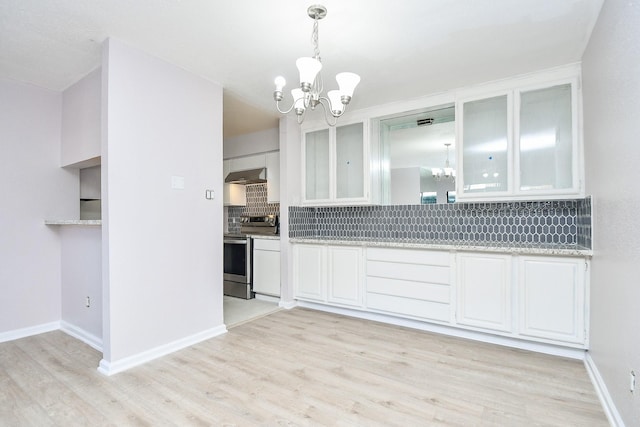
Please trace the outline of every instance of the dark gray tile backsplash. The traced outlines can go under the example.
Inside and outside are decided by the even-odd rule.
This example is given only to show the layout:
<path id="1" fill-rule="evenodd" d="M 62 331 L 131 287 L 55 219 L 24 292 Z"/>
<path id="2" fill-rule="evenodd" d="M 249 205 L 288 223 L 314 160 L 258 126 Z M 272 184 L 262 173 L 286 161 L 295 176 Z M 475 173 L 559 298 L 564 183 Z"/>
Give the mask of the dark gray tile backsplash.
<path id="1" fill-rule="evenodd" d="M 575 246 L 591 248 L 591 197 L 583 199 L 569 200 L 439 204 L 425 205 L 363 206 L 343 207 L 289 207 L 289 237 L 297 237 L 396 240 L 419 243 L 468 244 L 472 245 L 485 244 L 542 245 Z"/>

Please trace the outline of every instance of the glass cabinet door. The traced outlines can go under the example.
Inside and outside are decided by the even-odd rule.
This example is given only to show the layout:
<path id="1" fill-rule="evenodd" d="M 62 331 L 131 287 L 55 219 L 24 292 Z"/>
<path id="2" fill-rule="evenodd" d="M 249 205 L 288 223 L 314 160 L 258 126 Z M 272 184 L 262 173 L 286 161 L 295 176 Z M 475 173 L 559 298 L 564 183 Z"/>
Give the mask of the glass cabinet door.
<path id="1" fill-rule="evenodd" d="M 364 195 L 364 175 L 363 152 L 363 123 L 356 123 L 354 124 L 336 127 L 336 196 L 338 199 L 353 198 L 362 198 Z"/>
<path id="2" fill-rule="evenodd" d="M 462 153 L 463 167 L 463 193 L 485 193 L 504 192 L 508 191 L 509 134 L 508 113 L 509 104 L 507 95 L 467 102 L 463 103 L 463 127 L 462 131 L 463 147 Z"/>
<path id="3" fill-rule="evenodd" d="M 574 137 L 572 127 L 572 101 L 571 84 L 564 84 L 543 89 L 521 92 L 520 97 L 519 132 L 519 190 L 524 191 L 550 191 L 564 189 L 570 189 L 574 187 L 573 171 L 574 145 Z"/>
<path id="4" fill-rule="evenodd" d="M 308 200 L 322 200 L 329 199 L 330 195 L 330 158 L 329 129 L 305 133 L 305 198 Z"/>

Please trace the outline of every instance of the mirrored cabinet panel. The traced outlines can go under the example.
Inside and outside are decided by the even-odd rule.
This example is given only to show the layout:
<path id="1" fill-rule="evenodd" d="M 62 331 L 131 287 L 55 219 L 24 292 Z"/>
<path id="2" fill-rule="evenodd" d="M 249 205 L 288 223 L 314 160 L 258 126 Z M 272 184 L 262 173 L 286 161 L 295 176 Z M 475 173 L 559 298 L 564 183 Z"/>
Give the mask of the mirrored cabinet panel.
<path id="1" fill-rule="evenodd" d="M 462 137 L 464 141 L 463 148 L 463 178 L 462 183 L 464 193 L 494 192 L 505 192 L 509 190 L 508 185 L 509 146 L 510 134 L 509 129 L 508 96 L 505 95 L 486 99 L 464 102 L 462 107 L 463 115 Z"/>
<path id="2" fill-rule="evenodd" d="M 569 189 L 573 187 L 573 173 L 574 143 L 572 115 L 572 96 L 570 83 L 542 89 L 520 92 L 519 131 L 519 187 L 521 191 L 549 191 L 561 189 Z"/>
<path id="3" fill-rule="evenodd" d="M 456 153 L 455 128 L 455 107 L 451 104 L 376 119 L 382 156 L 381 169 L 382 181 L 382 203 L 391 205 L 410 204 L 446 203 L 455 201 Z"/>

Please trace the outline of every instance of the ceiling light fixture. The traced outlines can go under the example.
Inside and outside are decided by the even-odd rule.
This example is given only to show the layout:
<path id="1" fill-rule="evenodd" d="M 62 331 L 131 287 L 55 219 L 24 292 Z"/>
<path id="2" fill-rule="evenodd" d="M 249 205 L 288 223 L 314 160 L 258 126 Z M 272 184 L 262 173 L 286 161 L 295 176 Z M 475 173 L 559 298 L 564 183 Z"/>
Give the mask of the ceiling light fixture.
<path id="1" fill-rule="evenodd" d="M 454 169 L 450 167 L 449 154 L 449 148 L 452 143 L 445 143 L 446 149 L 446 159 L 444 168 L 432 168 L 432 174 L 433 178 L 437 181 L 441 181 L 448 180 L 454 181 L 456 173 Z"/>
<path id="2" fill-rule="evenodd" d="M 276 87 L 273 95 L 278 111 L 283 114 L 287 114 L 293 109 L 296 114 L 298 123 L 303 123 L 307 109 L 313 110 L 320 104 L 325 112 L 325 119 L 330 126 L 335 126 L 338 117 L 342 116 L 353 95 L 354 90 L 361 78 L 356 74 L 349 72 L 342 72 L 335 76 L 340 89 L 328 91 L 326 97 L 322 96 L 323 88 L 323 83 L 320 71 L 322 66 L 318 44 L 318 21 L 326 16 L 327 10 L 323 5 L 311 5 L 306 12 L 314 21 L 312 36 L 312 41 L 314 48 L 314 57 L 300 57 L 296 62 L 300 77 L 300 87 L 292 90 L 293 102 L 290 108 L 285 111 L 281 110 L 279 103 L 283 98 L 282 90 L 286 83 L 284 77 L 278 76 L 275 80 Z"/>

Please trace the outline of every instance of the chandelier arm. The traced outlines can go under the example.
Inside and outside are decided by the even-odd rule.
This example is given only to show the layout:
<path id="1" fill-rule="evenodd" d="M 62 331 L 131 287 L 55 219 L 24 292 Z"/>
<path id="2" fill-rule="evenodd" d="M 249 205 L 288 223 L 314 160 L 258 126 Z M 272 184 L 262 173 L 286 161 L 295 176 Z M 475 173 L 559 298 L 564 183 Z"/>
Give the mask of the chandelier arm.
<path id="1" fill-rule="evenodd" d="M 324 97 L 320 97 L 318 101 L 320 101 L 317 103 L 322 106 L 327 124 L 332 127 L 336 126 L 337 122 L 337 118 L 341 116 L 343 114 L 341 114 L 337 116 L 333 114 L 330 108 L 330 103 L 329 99 Z M 333 119 L 333 122 L 330 120 Z M 326 102 L 321 102 L 324 101 Z M 326 103 L 327 105 L 324 104 Z"/>
<path id="2" fill-rule="evenodd" d="M 296 101 L 294 99 L 294 101 L 290 107 L 284 111 L 282 110 L 281 109 L 279 105 L 279 101 L 276 101 L 276 107 L 278 111 L 282 114 L 287 114 L 293 110 Z"/>

